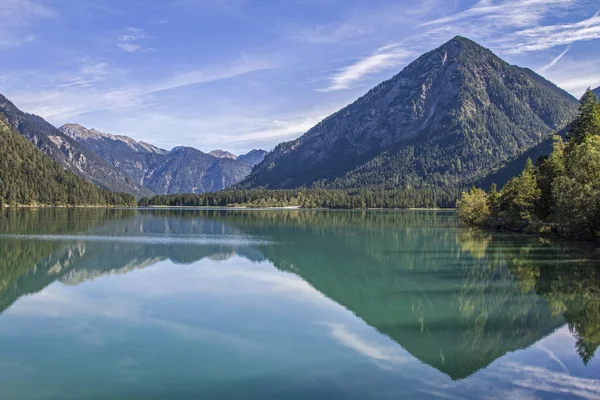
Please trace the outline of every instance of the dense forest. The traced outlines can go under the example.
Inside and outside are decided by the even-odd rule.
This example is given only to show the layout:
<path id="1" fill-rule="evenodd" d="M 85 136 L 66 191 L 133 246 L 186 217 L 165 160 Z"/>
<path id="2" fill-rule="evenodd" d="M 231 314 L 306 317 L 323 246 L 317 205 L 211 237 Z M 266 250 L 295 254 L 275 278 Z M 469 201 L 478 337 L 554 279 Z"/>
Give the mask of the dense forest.
<path id="1" fill-rule="evenodd" d="M 197 206 L 220 207 L 232 206 L 247 207 L 291 207 L 345 209 L 386 208 L 413 208 L 417 207 L 438 208 L 452 208 L 461 190 L 451 187 L 431 189 L 397 189 L 393 190 L 375 189 L 356 189 L 352 190 L 338 189 L 320 189 L 252 190 L 235 189 L 212 193 L 160 195 L 140 200 L 139 206 Z"/>
<path id="2" fill-rule="evenodd" d="M 39 206 L 81 206 L 85 205 L 104 206 L 111 205 L 130 206 L 135 205 L 135 199 L 132 195 L 112 192 L 102 189 L 71 172 L 66 171 L 64 167 L 39 151 L 34 145 L 16 131 L 0 117 L 0 206 L 34 205 Z"/>
<path id="3" fill-rule="evenodd" d="M 600 239 L 600 102 L 594 93 L 588 89 L 580 101 L 579 114 L 568 130 L 566 143 L 559 135 L 554 138 L 553 152 L 549 155 L 538 158 L 535 165 L 530 159 L 521 174 L 513 178 L 499 192 L 494 186 L 489 192 L 476 188 L 463 193 L 457 204 L 460 219 L 467 224 L 491 227 L 497 227 L 501 229 L 555 234 L 578 239 L 596 240 Z"/>

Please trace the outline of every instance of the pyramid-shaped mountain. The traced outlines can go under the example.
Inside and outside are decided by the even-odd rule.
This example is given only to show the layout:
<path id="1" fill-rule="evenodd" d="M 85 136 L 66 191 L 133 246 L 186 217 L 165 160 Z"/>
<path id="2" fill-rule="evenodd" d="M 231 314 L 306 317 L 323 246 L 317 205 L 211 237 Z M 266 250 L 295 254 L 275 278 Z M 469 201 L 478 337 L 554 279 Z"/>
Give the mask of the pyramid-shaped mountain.
<path id="1" fill-rule="evenodd" d="M 245 187 L 289 188 L 302 186 L 359 187 L 371 186 L 402 187 L 440 186 L 476 182 L 538 144 L 571 121 L 576 112 L 577 102 L 574 97 L 530 70 L 508 64 L 487 49 L 466 38 L 456 37 L 437 49 L 423 55 L 390 80 L 383 82 L 352 104 L 325 119 L 298 139 L 278 145 L 240 186 Z"/>

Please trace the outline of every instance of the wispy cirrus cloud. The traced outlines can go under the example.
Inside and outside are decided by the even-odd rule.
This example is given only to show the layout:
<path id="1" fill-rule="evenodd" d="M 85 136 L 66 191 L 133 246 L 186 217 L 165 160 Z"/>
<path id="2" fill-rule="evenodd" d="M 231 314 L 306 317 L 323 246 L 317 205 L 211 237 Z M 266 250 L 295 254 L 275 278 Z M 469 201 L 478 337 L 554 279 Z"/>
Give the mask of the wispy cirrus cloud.
<path id="1" fill-rule="evenodd" d="M 555 83 L 560 87 L 578 97 L 582 95 L 588 87 L 594 88 L 600 86 L 600 71 L 598 67 L 600 64 L 600 54 L 596 58 L 582 59 L 572 59 L 568 57 L 564 57 L 562 62 L 540 72 L 544 75 L 544 77 Z"/>
<path id="2" fill-rule="evenodd" d="M 540 26 L 519 31 L 509 37 L 505 46 L 508 53 L 520 53 L 545 50 L 558 46 L 570 45 L 576 42 L 600 39 L 600 15 L 597 14 L 592 17 L 575 23 L 548 25 L 550 26 Z"/>
<path id="3" fill-rule="evenodd" d="M 464 11 L 425 22 L 420 26 L 444 25 L 463 21 L 471 19 L 486 20 L 489 22 L 500 23 L 506 26 L 525 27 L 536 25 L 549 11 L 559 9 L 566 9 L 574 4 L 577 0 L 508 0 L 504 1 L 484 0 L 480 0 L 472 7 Z"/>
<path id="4" fill-rule="evenodd" d="M 557 64 L 571 49 L 573 45 L 573 43 L 572 43 L 567 46 L 563 52 L 562 52 L 555 58 L 549 63 L 541 68 L 540 71 L 542 72 L 547 70 Z"/>
<path id="5" fill-rule="evenodd" d="M 25 110 L 40 115 L 53 121 L 63 121 L 72 120 L 81 114 L 112 110 L 140 109 L 152 102 L 152 96 L 164 92 L 190 86 L 230 79 L 254 72 L 275 68 L 276 64 L 270 60 L 241 57 L 225 65 L 191 69 L 160 77 L 148 82 L 138 81 L 126 71 L 112 66 L 104 62 L 87 60 L 83 61 L 78 68 L 68 72 L 62 71 L 39 73 L 29 73 L 15 74 L 3 79 L 11 83 L 7 93 L 16 104 Z M 96 84 L 102 81 L 102 85 Z"/>
<path id="6" fill-rule="evenodd" d="M 338 43 L 346 40 L 350 40 L 368 33 L 369 29 L 361 24 L 359 24 L 354 21 L 344 21 L 340 22 L 334 22 L 311 27 L 299 27 L 297 26 L 289 27 L 288 30 L 292 31 L 292 37 L 297 41 L 315 44 L 325 44 Z"/>
<path id="7" fill-rule="evenodd" d="M 391 67 L 396 67 L 407 61 L 410 57 L 415 56 L 413 52 L 405 49 L 399 44 L 392 44 L 379 48 L 376 52 L 349 65 L 336 72 L 328 78 L 330 82 L 330 86 L 317 90 L 324 92 L 328 92 L 348 89 L 359 81 L 368 76 L 385 70 Z"/>
<path id="8" fill-rule="evenodd" d="M 381 366 L 387 368 L 392 365 L 406 364 L 410 362 L 414 362 L 414 358 L 404 352 L 400 347 L 393 345 L 379 343 L 375 341 L 367 339 L 356 333 L 351 331 L 347 325 L 336 323 L 328 323 L 324 324 L 330 329 L 331 336 L 343 345 L 372 360 Z"/>
<path id="9" fill-rule="evenodd" d="M 144 51 L 150 51 L 154 49 L 148 47 L 144 47 L 141 42 L 146 39 L 152 38 L 146 34 L 142 29 L 134 27 L 128 27 L 125 31 L 118 36 L 117 41 L 117 46 L 122 50 L 127 52 L 134 53 Z"/>
<path id="10" fill-rule="evenodd" d="M 36 36 L 28 31 L 29 26 L 37 20 L 51 18 L 56 16 L 56 12 L 35 0 L 3 0 L 0 4 L 0 49 L 17 47 L 35 40 Z"/>

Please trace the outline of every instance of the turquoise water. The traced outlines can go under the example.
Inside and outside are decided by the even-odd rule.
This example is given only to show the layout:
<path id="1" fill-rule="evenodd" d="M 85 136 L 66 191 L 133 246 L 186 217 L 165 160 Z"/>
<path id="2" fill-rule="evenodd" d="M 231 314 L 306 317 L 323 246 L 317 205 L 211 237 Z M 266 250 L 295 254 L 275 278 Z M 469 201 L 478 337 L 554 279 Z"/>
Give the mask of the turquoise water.
<path id="1" fill-rule="evenodd" d="M 0 399 L 276 399 L 521 398 L 525 399 L 600 398 L 600 359 L 596 350 L 600 342 L 600 257 L 594 249 L 524 237 L 459 229 L 453 212 L 409 211 L 348 212 L 292 210 L 185 210 L 51 210 L 3 212 L 0 217 Z"/>

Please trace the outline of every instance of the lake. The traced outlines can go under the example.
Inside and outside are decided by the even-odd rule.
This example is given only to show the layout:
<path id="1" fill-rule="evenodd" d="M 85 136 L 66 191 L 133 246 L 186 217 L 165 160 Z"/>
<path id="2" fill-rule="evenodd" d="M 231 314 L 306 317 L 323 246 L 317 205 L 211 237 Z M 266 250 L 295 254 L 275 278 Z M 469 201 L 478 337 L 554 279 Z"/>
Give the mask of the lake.
<path id="1" fill-rule="evenodd" d="M 151 209 L 147 210 L 53 209 L 49 210 L 0 211 L 0 398 L 9 400 L 84 399 L 414 399 L 505 398 L 522 399 L 600 398 L 600 253 L 583 245 L 559 244 L 532 237 L 460 229 L 452 211 L 351 211 Z"/>

